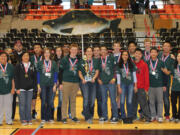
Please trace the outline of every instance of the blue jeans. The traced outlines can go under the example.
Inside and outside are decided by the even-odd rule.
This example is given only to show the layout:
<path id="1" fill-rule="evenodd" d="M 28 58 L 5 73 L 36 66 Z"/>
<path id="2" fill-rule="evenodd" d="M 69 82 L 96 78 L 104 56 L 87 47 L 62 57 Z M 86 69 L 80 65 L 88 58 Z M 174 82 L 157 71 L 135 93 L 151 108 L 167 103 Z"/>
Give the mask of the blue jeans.
<path id="1" fill-rule="evenodd" d="M 85 120 L 87 120 L 93 117 L 93 113 L 92 111 L 94 108 L 94 103 L 96 95 L 96 84 L 94 83 L 88 82 L 84 84 L 81 83 L 81 87 L 83 94 L 83 113 L 85 116 Z"/>
<path id="2" fill-rule="evenodd" d="M 133 98 L 133 92 L 134 84 L 127 85 L 123 84 L 121 84 L 122 94 L 121 92 L 120 99 L 121 113 L 122 119 L 126 118 L 125 107 L 124 108 L 125 102 L 125 97 L 126 99 L 126 103 L 127 113 L 127 117 L 129 118 L 133 117 L 133 106 L 132 102 Z"/>
<path id="3" fill-rule="evenodd" d="M 98 112 L 98 115 L 100 119 L 100 117 L 102 117 L 102 94 L 101 94 L 101 89 L 100 89 L 100 86 L 98 82 L 96 82 L 96 99 L 97 99 L 97 112 Z M 93 108 L 94 109 L 94 108 Z M 93 110 L 94 111 L 94 110 Z M 93 113 L 94 114 L 94 113 Z"/>
<path id="4" fill-rule="evenodd" d="M 170 106 L 169 93 L 169 88 L 167 85 L 166 90 L 167 91 L 163 92 L 163 94 L 164 106 L 165 112 L 164 116 L 169 116 L 170 114 Z"/>
<path id="5" fill-rule="evenodd" d="M 101 86 L 100 84 L 102 99 L 102 117 L 106 118 L 107 119 L 108 119 L 108 115 L 107 106 L 108 93 L 107 92 L 109 91 L 110 98 L 111 100 L 112 116 L 113 117 L 118 118 L 118 112 L 116 100 L 116 85 L 114 84 L 102 84 Z"/>
<path id="6" fill-rule="evenodd" d="M 18 94 L 19 100 L 19 107 L 20 119 L 21 121 L 25 120 L 27 121 L 31 121 L 32 117 L 31 119 L 31 105 L 32 101 L 33 91 L 21 91 L 19 95 Z"/>
<path id="7" fill-rule="evenodd" d="M 52 102 L 53 97 L 52 99 L 53 95 L 53 86 L 41 86 L 41 120 L 44 120 L 49 121 L 51 119 L 52 109 L 51 111 L 52 104 L 53 100 Z"/>

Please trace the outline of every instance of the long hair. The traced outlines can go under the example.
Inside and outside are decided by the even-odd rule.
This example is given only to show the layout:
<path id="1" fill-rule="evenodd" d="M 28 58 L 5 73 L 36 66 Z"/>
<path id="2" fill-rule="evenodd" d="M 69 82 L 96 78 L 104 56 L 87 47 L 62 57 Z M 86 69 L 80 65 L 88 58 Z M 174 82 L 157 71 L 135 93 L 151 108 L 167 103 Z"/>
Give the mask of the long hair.
<path id="1" fill-rule="evenodd" d="M 50 52 L 50 58 L 48 59 L 52 60 L 52 54 L 51 49 L 47 48 L 44 48 L 43 53 L 43 57 L 42 55 L 43 61 L 45 59 L 44 54 L 47 50 L 48 51 Z"/>
<path id="2" fill-rule="evenodd" d="M 127 64 L 128 62 L 128 67 L 132 73 L 133 71 L 134 66 L 132 60 L 128 51 L 127 50 L 123 50 L 125 51 L 122 51 L 120 60 L 119 65 L 120 68 L 125 68 L 123 67 L 124 61 L 122 57 L 125 52 L 128 53 L 128 57 Z"/>
<path id="3" fill-rule="evenodd" d="M 63 52 L 61 47 L 56 47 L 55 50 L 54 60 L 57 61 L 58 60 L 56 52 L 56 50 L 60 48 L 62 52 L 60 59 L 62 59 L 63 55 Z"/>

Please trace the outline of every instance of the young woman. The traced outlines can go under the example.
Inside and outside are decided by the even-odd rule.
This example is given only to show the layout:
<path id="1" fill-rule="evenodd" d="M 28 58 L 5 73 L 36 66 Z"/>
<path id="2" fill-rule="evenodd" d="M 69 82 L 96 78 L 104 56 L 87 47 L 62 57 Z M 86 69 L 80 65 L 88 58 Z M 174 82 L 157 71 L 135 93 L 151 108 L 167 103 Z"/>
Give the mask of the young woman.
<path id="1" fill-rule="evenodd" d="M 76 117 L 76 98 L 77 92 L 79 89 L 79 82 L 78 69 L 79 59 L 77 58 L 78 50 L 78 45 L 76 44 L 72 44 L 70 47 L 70 55 L 65 56 L 62 60 L 60 66 L 60 67 L 63 71 L 63 80 L 62 85 L 63 83 L 62 96 L 62 121 L 64 124 L 67 123 L 67 106 L 70 99 L 71 110 L 72 118 L 73 123 L 74 122 L 79 122 L 79 121 Z"/>
<path id="2" fill-rule="evenodd" d="M 119 70 L 117 76 L 117 78 L 118 90 L 121 95 L 120 96 L 121 115 L 122 119 L 128 118 L 132 119 L 133 115 L 133 105 L 132 107 L 133 94 L 134 90 L 136 93 L 137 89 L 137 83 L 136 72 L 135 65 L 134 65 L 128 52 L 129 51 L 123 51 L 121 55 L 119 66 Z M 124 106 L 125 104 L 125 97 L 126 99 L 126 103 L 127 113 L 127 117 L 126 115 Z"/>
<path id="3" fill-rule="evenodd" d="M 171 120 L 172 121 L 179 122 L 180 120 L 180 54 L 179 52 L 176 58 L 176 61 L 174 65 L 175 65 L 173 70 L 172 72 L 173 78 L 171 95 L 172 111 L 172 115 L 173 113 Z M 177 110 L 177 101 L 179 98 L 179 106 Z"/>
<path id="4" fill-rule="evenodd" d="M 38 90 L 41 95 L 41 117 L 42 123 L 49 122 L 53 123 L 54 121 L 50 118 L 52 118 L 52 114 L 51 109 L 53 102 L 52 98 L 53 96 L 53 92 L 57 91 L 56 90 L 56 88 L 58 72 L 57 66 L 55 61 L 51 60 L 51 50 L 47 48 L 44 49 L 43 58 L 44 56 L 43 61 L 40 61 L 37 66 L 37 76 Z"/>
<path id="5" fill-rule="evenodd" d="M 8 56 L 5 52 L 1 52 L 3 53 L 0 53 L 0 87 L 1 85 L 0 90 L 0 125 L 2 125 L 4 113 L 5 113 L 6 122 L 8 125 L 12 125 L 12 107 L 13 95 L 15 90 L 14 79 L 14 70 L 13 65 L 9 64 L 7 61 Z"/>
<path id="6" fill-rule="evenodd" d="M 96 96 L 96 87 L 95 80 L 97 79 L 99 72 L 99 64 L 98 60 L 93 58 L 93 52 L 92 48 L 88 47 L 86 50 L 85 54 L 86 54 L 85 58 L 81 60 L 78 68 L 79 72 L 79 76 L 81 80 L 81 86 L 83 97 L 83 114 L 85 115 L 85 119 L 88 123 L 92 123 L 93 115 L 92 108 L 94 108 L 94 103 Z"/>
<path id="7" fill-rule="evenodd" d="M 131 41 L 128 43 L 128 51 L 132 60 L 134 61 L 135 60 L 135 56 L 133 55 L 135 55 L 135 51 L 137 47 L 137 44 L 135 42 Z"/>
<path id="8" fill-rule="evenodd" d="M 58 88 L 57 86 L 58 94 L 58 101 L 57 116 L 57 121 L 60 121 L 62 116 L 61 115 L 62 98 L 62 73 L 63 73 L 61 69 L 60 71 L 60 65 L 62 58 L 62 49 L 61 47 L 57 47 L 55 50 L 55 55 L 54 60 L 56 63 L 58 67 L 58 76 L 59 80 L 57 84 Z M 53 97 L 53 101 L 54 100 L 56 93 L 54 93 Z M 53 107 L 52 110 L 54 113 L 54 105 L 51 107 Z"/>
<path id="9" fill-rule="evenodd" d="M 22 62 L 17 65 L 16 64 L 15 71 L 15 83 L 16 93 L 18 94 L 19 100 L 19 108 L 20 118 L 22 125 L 32 124 L 31 111 L 31 106 L 33 94 L 33 90 L 36 89 L 36 74 L 34 65 L 29 61 L 29 54 L 30 53 L 26 52 L 22 54 Z"/>

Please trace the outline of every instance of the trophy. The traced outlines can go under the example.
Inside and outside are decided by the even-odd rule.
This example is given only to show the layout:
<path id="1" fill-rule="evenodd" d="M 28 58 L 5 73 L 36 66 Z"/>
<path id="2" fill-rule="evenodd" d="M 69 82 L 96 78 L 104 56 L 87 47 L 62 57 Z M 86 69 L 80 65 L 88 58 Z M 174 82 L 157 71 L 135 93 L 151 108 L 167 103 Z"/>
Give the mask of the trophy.
<path id="1" fill-rule="evenodd" d="M 92 81 L 92 76 L 90 74 L 89 68 L 90 70 L 89 63 L 88 65 L 86 54 L 85 56 L 84 54 L 83 59 L 85 62 L 84 67 L 86 74 L 84 78 L 86 82 L 88 82 Z"/>

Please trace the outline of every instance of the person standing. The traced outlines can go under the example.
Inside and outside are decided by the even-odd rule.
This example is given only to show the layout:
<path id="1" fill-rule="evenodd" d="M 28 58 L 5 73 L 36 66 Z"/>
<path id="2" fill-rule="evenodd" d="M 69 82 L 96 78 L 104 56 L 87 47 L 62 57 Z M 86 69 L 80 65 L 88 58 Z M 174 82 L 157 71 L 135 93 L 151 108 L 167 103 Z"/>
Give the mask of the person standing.
<path id="1" fill-rule="evenodd" d="M 36 74 L 34 65 L 30 62 L 30 57 L 28 52 L 24 52 L 22 55 L 22 62 L 17 65 L 16 65 L 14 73 L 15 75 L 15 83 L 16 93 L 18 94 L 19 100 L 19 110 L 20 118 L 22 125 L 28 125 L 26 124 L 32 125 L 31 108 L 32 99 L 33 95 L 33 90 L 36 89 L 37 84 L 36 83 Z"/>
<path id="2" fill-rule="evenodd" d="M 12 125 L 13 124 L 12 119 L 12 107 L 13 95 L 15 91 L 14 76 L 14 69 L 13 65 L 9 64 L 7 61 L 8 56 L 5 52 L 1 52 L 0 55 L 0 87 L 0 119 L 0 125 L 2 125 L 3 119 L 3 117 L 5 113 L 6 122 L 8 125 Z"/>
<path id="3" fill-rule="evenodd" d="M 66 124 L 67 122 L 67 107 L 69 100 L 70 100 L 72 120 L 74 122 L 79 122 L 78 118 L 76 116 L 76 96 L 79 89 L 79 83 L 78 68 L 79 60 L 77 56 L 78 52 L 78 45 L 76 44 L 71 44 L 70 49 L 70 55 L 65 56 L 62 60 L 60 66 L 60 67 L 63 71 L 63 78 L 62 83 L 63 87 L 62 92 L 62 123 Z"/>
<path id="4" fill-rule="evenodd" d="M 96 95 L 96 86 L 95 82 L 99 74 L 99 62 L 98 60 L 93 58 L 93 52 L 92 48 L 88 47 L 86 50 L 85 54 L 86 54 L 84 59 L 81 60 L 78 68 L 79 72 L 79 76 L 81 80 L 81 86 L 83 97 L 83 105 L 84 107 L 83 112 L 85 116 L 85 121 L 88 123 L 92 124 L 93 117 L 93 113 L 92 111 L 94 108 L 94 103 Z"/>
<path id="5" fill-rule="evenodd" d="M 44 56 L 43 60 L 38 63 L 37 68 L 37 84 L 38 90 L 41 95 L 41 117 L 42 123 L 48 122 L 53 123 L 54 121 L 50 118 L 52 118 L 51 114 L 52 114 L 51 110 L 52 102 L 53 102 L 52 100 L 53 92 L 57 91 L 56 90 L 57 83 L 58 71 L 57 66 L 55 61 L 51 60 L 51 50 L 48 48 L 46 48 L 44 49 L 43 58 Z"/>
<path id="6" fill-rule="evenodd" d="M 109 90 L 109 93 L 111 101 L 112 114 L 111 123 L 117 123 L 118 121 L 118 113 L 116 99 L 116 86 L 115 81 L 116 83 L 116 78 L 113 76 L 115 75 L 114 68 L 114 56 L 113 58 L 110 54 L 109 56 L 108 53 L 106 46 L 101 46 L 101 53 L 100 68 L 100 72 L 98 80 L 98 82 L 100 86 L 102 97 L 102 116 L 99 120 L 100 123 L 103 123 L 108 121 L 108 111 L 107 106 L 108 92 Z"/>

